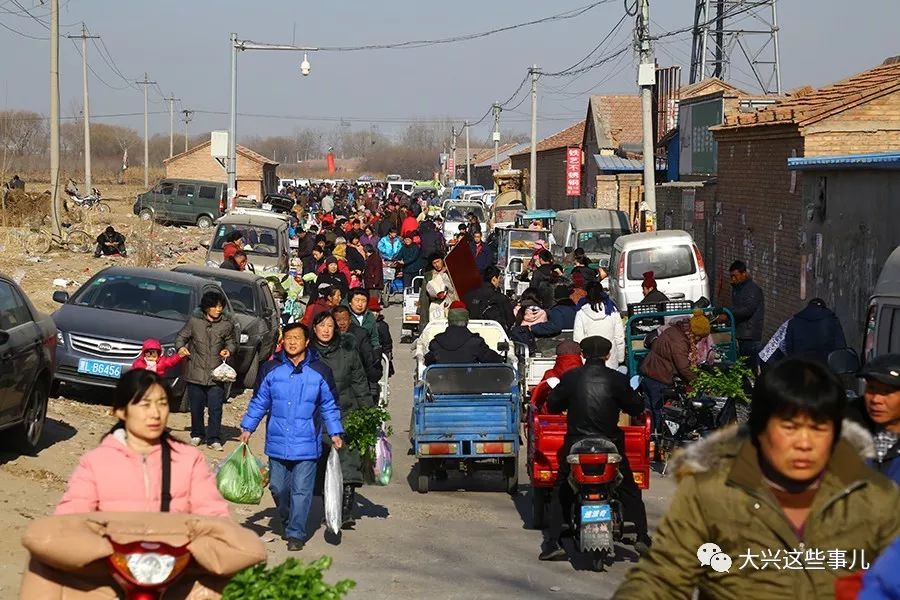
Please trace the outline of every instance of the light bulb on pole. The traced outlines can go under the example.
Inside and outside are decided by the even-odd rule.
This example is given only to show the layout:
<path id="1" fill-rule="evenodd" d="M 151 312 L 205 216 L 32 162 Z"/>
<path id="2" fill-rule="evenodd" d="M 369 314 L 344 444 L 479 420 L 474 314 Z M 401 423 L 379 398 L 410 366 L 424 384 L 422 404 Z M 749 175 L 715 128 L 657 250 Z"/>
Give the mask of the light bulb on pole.
<path id="1" fill-rule="evenodd" d="M 311 66 L 306 53 L 304 53 L 304 58 L 300 65 L 300 71 L 303 76 L 308 76 L 311 70 Z"/>

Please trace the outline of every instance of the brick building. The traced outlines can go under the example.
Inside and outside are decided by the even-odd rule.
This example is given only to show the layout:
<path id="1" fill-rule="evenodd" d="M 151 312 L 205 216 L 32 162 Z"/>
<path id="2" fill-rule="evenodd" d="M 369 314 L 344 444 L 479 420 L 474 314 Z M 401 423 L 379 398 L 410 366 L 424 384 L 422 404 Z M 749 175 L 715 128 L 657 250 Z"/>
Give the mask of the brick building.
<path id="1" fill-rule="evenodd" d="M 493 177 L 494 169 L 493 169 L 495 158 L 493 151 L 491 151 L 488 156 L 473 166 L 472 177 L 472 183 L 481 185 L 487 190 L 493 189 L 495 185 Z M 526 142 L 524 143 L 512 143 L 502 144 L 498 147 L 497 160 L 499 166 L 499 170 L 506 170 L 511 169 L 511 163 L 510 154 L 530 150 L 530 143 Z"/>
<path id="2" fill-rule="evenodd" d="M 816 295 L 844 294 L 840 288 L 858 285 L 861 279 L 833 277 L 820 282 L 818 276 L 829 256 L 841 265 L 838 271 L 870 269 L 874 254 L 861 253 L 846 257 L 827 245 L 825 236 L 815 237 L 815 209 L 822 196 L 822 181 L 799 170 L 789 170 L 789 159 L 900 150 L 900 64 L 886 64 L 820 89 L 804 88 L 764 109 L 748 112 L 734 111 L 726 113 L 723 124 L 711 128 L 717 145 L 717 179 L 696 185 L 691 194 L 671 188 L 665 192 L 681 198 L 668 204 L 664 195 L 659 206 L 669 206 L 673 228 L 690 220 L 711 274 L 711 285 L 715 301 L 726 304 L 730 300 L 727 269 L 733 260 L 744 259 L 766 296 L 765 334 L 769 334 Z M 854 221 L 842 224 L 845 228 L 867 230 L 894 213 L 854 214 Z M 842 315 L 845 324 L 855 323 L 858 316 Z M 811 285 L 810 274 L 816 275 L 815 285 Z"/>
<path id="3" fill-rule="evenodd" d="M 589 99 L 582 142 L 585 159 L 582 187 L 583 204 L 590 207 L 613 208 L 612 192 L 617 190 L 616 181 L 607 179 L 609 175 L 615 175 L 616 171 L 608 169 L 604 172 L 601 157 L 634 157 L 636 151 L 640 155 L 643 136 L 642 125 L 641 98 L 636 95 L 593 95 Z M 619 203 L 617 192 L 615 203 L 629 205 L 627 200 Z M 627 190 L 626 196 L 631 196 L 631 190 Z M 598 180 L 598 176 L 604 176 L 604 180 Z"/>
<path id="4" fill-rule="evenodd" d="M 538 142 L 536 146 L 537 158 L 537 193 L 533 194 L 527 187 L 529 181 L 530 161 L 530 145 L 523 151 L 510 156 L 512 169 L 517 169 L 523 172 L 526 185 L 526 194 L 535 197 L 535 207 L 562 210 L 576 207 L 579 198 L 566 196 L 566 155 L 568 147 L 581 147 L 585 125 L 585 121 L 580 121 L 563 130 Z"/>
<path id="5" fill-rule="evenodd" d="M 237 195 L 250 196 L 262 199 L 266 193 L 273 193 L 277 191 L 277 183 L 276 168 L 279 164 L 243 146 L 237 145 Z M 228 182 L 225 167 L 210 155 L 210 142 L 206 142 L 164 161 L 167 178 L 194 179 L 221 182 Z"/>

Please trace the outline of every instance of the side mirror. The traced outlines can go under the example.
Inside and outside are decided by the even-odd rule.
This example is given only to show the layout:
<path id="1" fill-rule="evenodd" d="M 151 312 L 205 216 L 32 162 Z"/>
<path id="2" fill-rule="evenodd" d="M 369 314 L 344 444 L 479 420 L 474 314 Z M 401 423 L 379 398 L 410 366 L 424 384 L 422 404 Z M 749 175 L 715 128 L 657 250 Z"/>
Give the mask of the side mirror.
<path id="1" fill-rule="evenodd" d="M 711 303 L 709 299 L 705 297 L 701 297 L 701 298 L 697 300 L 694 304 L 695 308 L 705 309 L 711 306 Z"/>
<path id="2" fill-rule="evenodd" d="M 565 246 L 564 248 L 564 252 L 567 254 L 572 254 L 570 253 L 574 252 L 574 248 L 570 246 Z"/>
<path id="3" fill-rule="evenodd" d="M 608 271 L 610 264 L 610 259 L 608 258 L 601 258 L 599 262 L 599 266 L 603 269 Z"/>
<path id="4" fill-rule="evenodd" d="M 509 347 L 509 342 L 506 341 L 502 341 L 498 343 L 498 350 L 502 352 L 506 352 L 509 350 L 510 346 Z"/>
<path id="5" fill-rule="evenodd" d="M 54 291 L 52 297 L 53 301 L 57 303 L 64 304 L 68 301 L 69 297 L 68 292 L 62 291 Z"/>
<path id="6" fill-rule="evenodd" d="M 845 348 L 832 351 L 827 358 L 828 367 L 835 373 L 839 375 L 849 375 L 856 374 L 860 369 L 860 361 L 856 352 L 850 348 Z"/>

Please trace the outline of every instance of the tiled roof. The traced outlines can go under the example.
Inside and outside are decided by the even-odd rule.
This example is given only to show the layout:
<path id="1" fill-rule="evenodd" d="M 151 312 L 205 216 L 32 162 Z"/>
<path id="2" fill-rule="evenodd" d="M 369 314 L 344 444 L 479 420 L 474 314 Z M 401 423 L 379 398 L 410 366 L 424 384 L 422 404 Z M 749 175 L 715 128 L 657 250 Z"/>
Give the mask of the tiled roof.
<path id="1" fill-rule="evenodd" d="M 237 153 L 242 155 L 254 161 L 264 164 L 278 165 L 278 163 L 258 153 L 238 144 L 236 148 Z M 182 157 L 207 148 L 211 145 L 211 141 L 206 141 L 184 152 L 177 154 L 170 158 L 164 159 L 163 164 L 178 160 Z"/>
<path id="2" fill-rule="evenodd" d="M 530 149 L 530 142 L 525 142 L 523 143 L 512 143 L 500 145 L 498 155 L 498 163 L 502 163 L 508 159 L 513 154 L 525 151 Z M 485 158 L 480 162 L 473 165 L 476 167 L 491 167 L 494 163 L 494 155 L 492 151 L 489 156 Z"/>
<path id="3" fill-rule="evenodd" d="M 617 148 L 622 144 L 640 144 L 643 138 L 641 103 L 641 98 L 637 95 L 595 95 L 590 97 L 589 106 L 589 115 L 593 120 L 594 130 L 599 148 Z"/>
<path id="4" fill-rule="evenodd" d="M 679 99 L 682 100 L 714 93 L 721 92 L 728 96 L 747 96 L 748 94 L 742 90 L 734 86 L 715 77 L 711 77 L 695 83 L 684 86 L 679 89 Z"/>
<path id="5" fill-rule="evenodd" d="M 793 124 L 803 127 L 819 121 L 847 109 L 900 89 L 900 63 L 889 63 L 863 72 L 831 85 L 812 91 L 805 89 L 798 95 L 789 97 L 776 103 L 770 107 L 748 114 L 732 113 L 726 114 L 724 124 L 714 129 L 729 129 L 738 127 Z"/>
<path id="6" fill-rule="evenodd" d="M 570 126 L 565 129 L 539 141 L 536 145 L 536 151 L 539 152 L 572 146 L 581 147 L 584 133 L 585 121 L 579 121 Z M 519 151 L 514 155 L 520 155 L 530 151 L 530 144 L 523 151 Z"/>

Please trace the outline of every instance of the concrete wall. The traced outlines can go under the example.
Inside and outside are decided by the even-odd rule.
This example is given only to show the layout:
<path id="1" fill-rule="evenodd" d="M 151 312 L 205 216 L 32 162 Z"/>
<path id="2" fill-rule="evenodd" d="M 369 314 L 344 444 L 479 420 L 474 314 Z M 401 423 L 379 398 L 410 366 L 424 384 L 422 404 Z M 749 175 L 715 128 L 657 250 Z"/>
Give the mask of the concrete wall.
<path id="1" fill-rule="evenodd" d="M 822 221 L 816 213 L 810 221 L 804 209 L 800 243 L 805 268 L 805 291 L 801 285 L 801 301 L 819 297 L 839 315 L 849 344 L 860 350 L 868 301 L 886 258 L 900 243 L 900 230 L 897 226 L 897 216 L 900 212 L 900 171 L 849 171 L 811 171 L 804 174 L 806 185 L 806 198 L 817 198 L 823 190 L 825 201 L 825 217 Z"/>

